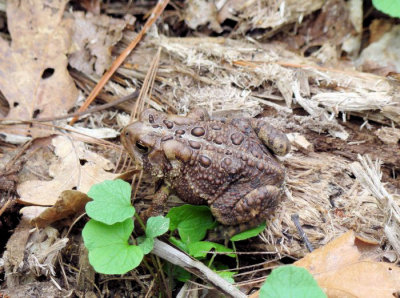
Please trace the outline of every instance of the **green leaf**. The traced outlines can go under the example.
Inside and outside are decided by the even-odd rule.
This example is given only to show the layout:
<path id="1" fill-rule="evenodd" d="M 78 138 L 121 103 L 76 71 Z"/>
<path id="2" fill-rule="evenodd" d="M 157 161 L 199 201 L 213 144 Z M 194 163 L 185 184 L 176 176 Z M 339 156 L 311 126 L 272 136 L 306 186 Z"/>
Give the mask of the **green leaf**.
<path id="1" fill-rule="evenodd" d="M 176 238 L 172 236 L 172 237 L 169 238 L 169 241 L 174 245 L 179 248 L 179 249 L 188 253 L 189 251 L 187 244 L 182 241 L 181 240 Z"/>
<path id="2" fill-rule="evenodd" d="M 119 180 L 106 180 L 101 183 L 93 185 L 87 195 L 94 200 L 86 204 L 86 212 L 91 218 L 109 225 L 126 220 L 134 215 L 135 211 L 134 207 L 131 204 L 130 198 L 131 192 L 131 188 L 130 184 L 122 180 L 118 179 Z"/>
<path id="3" fill-rule="evenodd" d="M 169 227 L 170 219 L 163 216 L 158 216 L 156 217 L 150 217 L 147 222 L 146 225 L 146 236 L 149 237 L 154 238 L 159 236 L 163 234 L 168 231 Z"/>
<path id="4" fill-rule="evenodd" d="M 264 298 L 286 297 L 307 298 L 309 297 L 316 298 L 328 297 L 319 286 L 311 274 L 304 268 L 293 266 L 282 266 L 272 271 L 263 285 L 260 290 L 259 297 Z"/>
<path id="5" fill-rule="evenodd" d="M 154 246 L 154 238 L 150 237 L 141 236 L 137 238 L 138 245 L 142 250 L 145 255 L 149 253 L 153 250 Z"/>
<path id="6" fill-rule="evenodd" d="M 169 229 L 172 231 L 178 228 L 178 232 L 182 240 L 186 243 L 196 242 L 202 240 L 205 236 L 207 232 L 207 229 L 211 228 L 214 224 L 214 220 L 211 214 L 210 209 L 206 206 L 183 205 L 183 206 L 172 208 L 169 212 L 167 216 L 171 220 Z"/>
<path id="7" fill-rule="evenodd" d="M 391 17 L 395 17 L 399 18 L 400 16 L 400 1 L 398 0 L 372 0 L 372 2 L 376 9 L 377 9 L 391 16 Z"/>
<path id="8" fill-rule="evenodd" d="M 190 255 L 196 258 L 202 257 L 206 257 L 207 253 L 212 249 L 213 249 L 217 252 L 233 252 L 233 250 L 224 246 L 220 244 L 206 241 L 200 241 L 198 242 L 190 243 L 188 244 L 189 252 Z M 235 257 L 235 254 L 225 254 L 230 257 Z"/>
<path id="9" fill-rule="evenodd" d="M 256 236 L 264 230 L 266 226 L 266 224 L 265 222 L 256 227 L 243 232 L 235 235 L 229 240 L 233 241 L 239 241 L 248 239 Z"/>
<path id="10" fill-rule="evenodd" d="M 82 231 L 84 242 L 89 252 L 89 262 L 97 272 L 105 274 L 123 274 L 131 270 L 139 265 L 143 258 L 143 253 L 141 248 L 137 246 L 129 245 L 128 240 L 133 230 L 133 220 L 130 218 L 122 222 L 111 225 L 107 225 L 103 223 L 93 220 L 91 220 L 87 223 Z"/>
<path id="11" fill-rule="evenodd" d="M 233 278 L 234 277 L 232 276 L 238 272 L 225 271 L 221 271 L 223 272 L 216 272 L 217 274 L 226 280 L 230 283 L 233 284 L 235 282 Z"/>

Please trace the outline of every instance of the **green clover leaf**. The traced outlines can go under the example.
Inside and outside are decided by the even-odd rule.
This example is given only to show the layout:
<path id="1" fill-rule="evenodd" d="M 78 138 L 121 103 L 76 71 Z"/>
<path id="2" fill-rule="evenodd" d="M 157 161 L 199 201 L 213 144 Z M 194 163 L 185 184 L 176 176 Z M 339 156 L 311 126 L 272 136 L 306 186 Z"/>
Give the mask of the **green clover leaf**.
<path id="1" fill-rule="evenodd" d="M 119 180 L 106 180 L 101 183 L 93 185 L 87 195 L 94 200 L 86 204 L 86 212 L 92 219 L 109 225 L 126 220 L 134 215 L 135 211 L 134 207 L 131 204 L 130 198 L 131 192 L 131 188 L 130 184 L 122 180 L 118 179 Z"/>
<path id="2" fill-rule="evenodd" d="M 310 297 L 315 298 L 323 298 L 327 296 L 319 286 L 313 277 L 305 268 L 293 266 L 282 266 L 272 271 L 263 285 L 260 290 L 259 297 L 264 298 L 287 297 L 306 298 Z"/>
<path id="3" fill-rule="evenodd" d="M 139 265 L 143 258 L 143 252 L 141 248 L 128 243 L 129 238 L 133 230 L 133 220 L 130 218 L 122 222 L 109 225 L 91 219 L 85 226 L 82 232 L 85 245 L 89 252 L 89 262 L 97 272 L 105 274 L 123 274 L 133 269 Z"/>

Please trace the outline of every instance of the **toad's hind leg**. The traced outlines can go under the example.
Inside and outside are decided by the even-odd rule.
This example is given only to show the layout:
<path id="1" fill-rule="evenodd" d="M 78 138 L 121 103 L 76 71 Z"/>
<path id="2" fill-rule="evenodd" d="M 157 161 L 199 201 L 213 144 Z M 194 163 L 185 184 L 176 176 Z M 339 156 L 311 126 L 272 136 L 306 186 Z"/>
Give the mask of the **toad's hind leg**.
<path id="1" fill-rule="evenodd" d="M 275 128 L 265 121 L 261 119 L 251 119 L 251 125 L 254 130 L 258 136 L 266 146 L 276 154 L 282 156 L 287 154 L 290 150 L 291 145 L 287 137 L 284 133 L 279 130 Z"/>
<path id="2" fill-rule="evenodd" d="M 227 240 L 236 234 L 257 226 L 263 221 L 272 213 L 279 202 L 281 197 L 281 189 L 272 185 L 266 185 L 253 190 L 236 202 L 230 198 L 223 196 L 211 204 L 211 211 L 218 221 L 224 225 L 209 234 L 209 240 L 214 241 L 223 239 Z"/>
<path id="3" fill-rule="evenodd" d="M 234 200 L 233 191 L 228 191 L 224 195 L 217 199 L 210 205 L 211 211 L 218 221 L 224 225 L 236 225 L 249 222 L 255 222 L 256 225 L 267 217 L 268 213 L 272 212 L 279 203 L 281 195 L 281 189 L 273 185 L 266 185 L 258 188 L 254 189 L 238 200 Z M 260 217 L 260 221 L 257 222 Z"/>

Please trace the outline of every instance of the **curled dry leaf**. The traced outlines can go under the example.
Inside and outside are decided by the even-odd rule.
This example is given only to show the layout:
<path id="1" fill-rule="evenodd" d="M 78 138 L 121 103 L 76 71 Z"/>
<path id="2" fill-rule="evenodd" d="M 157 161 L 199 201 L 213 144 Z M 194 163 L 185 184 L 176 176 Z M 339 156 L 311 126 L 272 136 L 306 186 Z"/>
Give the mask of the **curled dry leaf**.
<path id="1" fill-rule="evenodd" d="M 10 45 L 5 39 L 0 39 L 0 89 L 8 101 L 10 108 L 7 119 L 28 121 L 44 117 L 49 117 L 66 113 L 74 104 L 77 98 L 78 92 L 67 70 L 67 54 L 70 47 L 70 34 L 67 24 L 62 18 L 67 0 L 48 1 L 42 0 L 40 1 L 7 1 L 7 13 L 8 27 L 12 40 Z M 7 132 L 22 135 L 29 135 L 34 137 L 45 136 L 51 133 L 47 127 L 21 125 L 7 127 Z"/>
<path id="2" fill-rule="evenodd" d="M 58 160 L 51 164 L 49 170 L 49 174 L 54 178 L 50 181 L 31 180 L 22 183 L 17 187 L 17 191 L 20 196 L 20 202 L 36 205 L 49 206 L 54 205 L 60 193 L 65 190 L 75 189 L 85 193 L 89 190 L 92 185 L 107 180 L 113 180 L 118 175 L 106 171 L 113 169 L 113 165 L 110 161 L 99 155 L 86 149 L 84 143 L 71 140 L 64 136 L 57 136 L 52 141 Z"/>
<path id="3" fill-rule="evenodd" d="M 27 213 L 34 213 L 29 211 L 30 209 L 37 210 L 36 208 L 41 208 L 40 213 L 35 215 L 30 222 L 31 224 L 41 228 L 45 227 L 56 221 L 60 220 L 79 213 L 83 211 L 85 207 L 86 203 L 90 201 L 90 198 L 86 194 L 79 191 L 71 190 L 66 190 L 61 193 L 59 197 L 54 206 L 46 208 L 47 207 L 31 206 L 22 208 L 21 212 L 26 216 Z"/>
<path id="4" fill-rule="evenodd" d="M 318 281 L 319 286 L 323 288 L 329 297 L 393 297 L 392 294 L 400 292 L 400 268 L 393 264 L 376 261 L 376 255 L 380 252 L 378 244 L 361 238 L 356 236 L 353 231 L 349 231 L 326 245 L 314 251 L 302 259 L 296 262 L 295 265 L 306 268 L 314 277 Z"/>

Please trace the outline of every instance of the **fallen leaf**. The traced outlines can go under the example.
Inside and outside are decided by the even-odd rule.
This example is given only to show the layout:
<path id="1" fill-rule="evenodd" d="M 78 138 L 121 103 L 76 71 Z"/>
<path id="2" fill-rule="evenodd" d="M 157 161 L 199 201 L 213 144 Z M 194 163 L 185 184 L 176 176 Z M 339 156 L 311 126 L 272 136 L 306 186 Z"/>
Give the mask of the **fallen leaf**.
<path id="1" fill-rule="evenodd" d="M 317 281 L 320 287 L 324 289 L 326 293 L 329 297 L 391 297 L 400 291 L 400 268 L 393 264 L 376 261 L 374 257 L 379 253 L 379 245 L 356 236 L 352 230 L 348 232 L 324 246 L 314 251 L 302 259 L 294 263 L 294 265 L 307 268 Z"/>
<path id="2" fill-rule="evenodd" d="M 79 191 L 71 190 L 66 190 L 61 193 L 59 197 L 54 206 L 50 207 L 31 206 L 22 208 L 20 212 L 27 218 L 27 213 L 34 213 L 30 211 L 33 208 L 43 208 L 40 213 L 35 215 L 30 221 L 31 224 L 41 228 L 45 227 L 56 221 L 60 220 L 84 211 L 86 203 L 90 201 L 90 198 L 86 194 Z"/>
<path id="3" fill-rule="evenodd" d="M 31 223 L 33 219 L 34 219 L 37 217 L 49 207 L 39 206 L 28 206 L 20 209 L 20 213 L 22 214 L 23 219 Z"/>
<path id="4" fill-rule="evenodd" d="M 7 242 L 6 249 L 2 257 L 4 261 L 4 270 L 7 277 L 7 287 L 12 288 L 19 285 L 19 280 L 21 276 L 19 272 L 24 263 L 25 249 L 30 235 L 30 231 L 31 227 L 27 220 L 22 219 Z"/>
<path id="5" fill-rule="evenodd" d="M 124 20 L 110 17 L 106 15 L 94 15 L 91 13 L 84 14 L 83 12 L 79 11 L 72 14 L 74 20 L 73 24 L 74 32 L 72 37 L 75 50 L 69 57 L 69 61 L 70 65 L 88 75 L 96 74 L 98 76 L 102 76 L 104 72 L 108 69 L 112 62 L 111 49 L 123 36 L 122 32 L 128 24 L 133 25 L 135 21 L 134 17 L 127 14 Z"/>
<path id="6" fill-rule="evenodd" d="M 65 6 L 68 1 L 64 0 L 42 1 L 7 1 L 7 13 L 8 27 L 12 40 L 10 45 L 5 39 L 0 39 L 0 89 L 9 103 L 10 110 L 6 118 L 16 120 L 30 120 L 64 114 L 74 105 L 78 95 L 77 89 L 67 70 L 67 54 L 70 47 L 71 35 L 67 24 L 63 17 Z M 51 129 L 35 124 L 31 127 L 27 125 L 10 126 L 5 128 L 8 133 L 37 137 L 51 134 Z"/>
<path id="7" fill-rule="evenodd" d="M 55 154 L 59 157 L 49 166 L 49 173 L 54 179 L 50 181 L 31 180 L 24 182 L 17 186 L 17 191 L 20 196 L 19 202 L 36 205 L 51 206 L 55 204 L 60 193 L 65 190 L 70 190 L 74 189 L 82 192 L 87 193 L 92 185 L 107 180 L 112 180 L 118 176 L 107 171 L 113 169 L 113 165 L 110 161 L 99 155 L 86 149 L 84 143 L 78 141 L 74 141 L 64 136 L 58 136 L 52 139 L 52 143 L 55 148 Z"/>
<path id="8" fill-rule="evenodd" d="M 371 297 L 397 297 L 396 294 L 400 292 L 400 268 L 394 264 L 376 261 L 376 256 L 381 254 L 378 243 L 364 239 L 355 235 L 353 231 L 348 232 L 309 254 L 302 259 L 294 263 L 294 265 L 307 269 L 314 277 L 318 284 L 330 298 Z M 248 297 L 253 298 L 259 297 L 260 290 Z"/>

